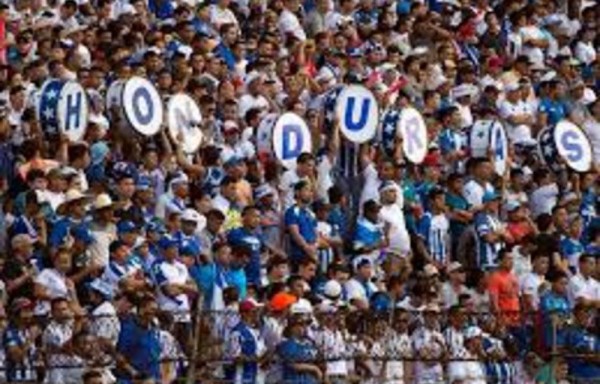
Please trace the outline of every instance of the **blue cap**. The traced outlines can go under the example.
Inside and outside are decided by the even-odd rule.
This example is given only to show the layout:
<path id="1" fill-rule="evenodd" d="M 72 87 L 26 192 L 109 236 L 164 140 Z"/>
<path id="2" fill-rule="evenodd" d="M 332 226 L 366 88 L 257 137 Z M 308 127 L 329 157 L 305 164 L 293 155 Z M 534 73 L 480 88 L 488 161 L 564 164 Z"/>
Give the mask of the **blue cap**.
<path id="1" fill-rule="evenodd" d="M 120 161 L 114 164 L 112 171 L 114 178 L 118 180 L 125 178 L 130 178 L 137 179 L 137 170 L 134 164 L 127 162 Z"/>
<path id="2" fill-rule="evenodd" d="M 75 240 L 77 240 L 82 241 L 85 245 L 89 245 L 95 241 L 90 230 L 87 226 L 83 225 L 79 225 L 71 229 L 71 234 Z"/>
<path id="3" fill-rule="evenodd" d="M 149 190 L 152 188 L 152 184 L 151 180 L 147 177 L 140 177 L 137 181 L 136 186 L 136 190 Z"/>
<path id="4" fill-rule="evenodd" d="M 352 48 L 349 48 L 347 51 L 347 55 L 350 57 L 354 58 L 361 57 L 363 54 L 362 50 L 360 48 L 356 47 Z"/>
<path id="5" fill-rule="evenodd" d="M 179 254 L 182 256 L 197 256 L 201 253 L 201 249 L 199 244 L 195 241 L 185 241 L 183 245 L 181 246 L 179 250 Z"/>
<path id="6" fill-rule="evenodd" d="M 166 236 L 161 237 L 158 243 L 158 245 L 162 250 L 167 249 L 173 247 L 177 247 L 178 245 L 178 241 L 173 237 L 169 235 L 164 235 Z"/>
<path id="7" fill-rule="evenodd" d="M 136 226 L 133 222 L 126 220 L 122 220 L 117 223 L 117 231 L 119 235 L 122 234 L 130 233 L 135 231 L 137 227 Z"/>
<path id="8" fill-rule="evenodd" d="M 497 200 L 501 197 L 495 192 L 493 191 L 486 191 L 482 199 L 483 204 L 484 203 L 486 203 Z"/>
<path id="9" fill-rule="evenodd" d="M 103 162 L 109 153 L 110 149 L 108 145 L 102 141 L 100 141 L 93 144 L 90 148 L 90 156 L 92 165 L 97 165 Z"/>
<path id="10" fill-rule="evenodd" d="M 398 188 L 397 184 L 393 181 L 389 180 L 382 182 L 380 186 L 379 187 L 379 192 L 383 192 L 392 189 L 397 190 Z"/>
<path id="11" fill-rule="evenodd" d="M 226 167 L 235 166 L 241 163 L 243 160 L 242 158 L 236 155 L 233 155 L 227 159 L 223 165 Z"/>

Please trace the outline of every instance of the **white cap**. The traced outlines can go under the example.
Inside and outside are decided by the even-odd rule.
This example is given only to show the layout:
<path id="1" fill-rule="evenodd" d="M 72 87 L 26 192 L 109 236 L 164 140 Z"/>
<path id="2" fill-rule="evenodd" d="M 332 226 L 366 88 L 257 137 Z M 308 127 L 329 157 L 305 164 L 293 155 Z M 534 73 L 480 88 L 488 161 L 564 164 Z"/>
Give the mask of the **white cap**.
<path id="1" fill-rule="evenodd" d="M 111 198 L 108 194 L 104 193 L 101 193 L 103 194 L 98 195 L 95 200 L 93 204 L 93 209 L 95 210 L 99 210 L 110 207 L 114 204 Z"/>
<path id="2" fill-rule="evenodd" d="M 474 338 L 479 337 L 482 335 L 482 331 L 479 327 L 475 326 L 470 326 L 465 330 L 464 335 L 465 339 L 470 339 Z"/>
<path id="3" fill-rule="evenodd" d="M 300 314 L 309 315 L 313 312 L 311 304 L 305 299 L 299 299 L 298 301 L 290 306 L 290 313 L 293 314 Z"/>
<path id="4" fill-rule="evenodd" d="M 342 287 L 340 283 L 338 281 L 334 280 L 330 280 L 325 283 L 325 284 L 323 288 L 323 295 L 330 299 L 336 299 L 340 297 L 342 293 Z"/>

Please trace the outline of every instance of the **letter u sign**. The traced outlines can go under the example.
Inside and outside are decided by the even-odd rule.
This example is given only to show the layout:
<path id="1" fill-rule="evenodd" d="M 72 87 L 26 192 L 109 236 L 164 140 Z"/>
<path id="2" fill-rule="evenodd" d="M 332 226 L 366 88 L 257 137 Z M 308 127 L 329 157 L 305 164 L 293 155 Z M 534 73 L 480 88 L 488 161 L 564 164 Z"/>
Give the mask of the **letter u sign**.
<path id="1" fill-rule="evenodd" d="M 340 125 L 340 129 L 345 138 L 356 143 L 363 143 L 373 138 L 375 135 L 378 124 L 379 116 L 377 101 L 371 92 L 367 89 L 361 86 L 355 85 L 349 85 L 340 94 L 337 100 L 336 109 L 336 115 Z"/>

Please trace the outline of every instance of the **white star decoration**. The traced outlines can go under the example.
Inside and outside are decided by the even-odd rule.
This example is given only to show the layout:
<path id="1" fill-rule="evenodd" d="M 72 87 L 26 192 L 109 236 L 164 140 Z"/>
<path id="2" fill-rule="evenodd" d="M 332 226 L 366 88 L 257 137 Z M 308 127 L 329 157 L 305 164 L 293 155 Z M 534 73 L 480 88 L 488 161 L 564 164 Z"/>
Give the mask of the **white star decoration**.
<path id="1" fill-rule="evenodd" d="M 53 118 L 54 116 L 54 112 L 52 108 L 47 107 L 43 112 L 45 119 L 49 120 Z"/>
<path id="2" fill-rule="evenodd" d="M 54 89 L 52 89 L 47 92 L 46 97 L 48 100 L 52 100 L 56 98 L 58 94 L 56 90 Z"/>

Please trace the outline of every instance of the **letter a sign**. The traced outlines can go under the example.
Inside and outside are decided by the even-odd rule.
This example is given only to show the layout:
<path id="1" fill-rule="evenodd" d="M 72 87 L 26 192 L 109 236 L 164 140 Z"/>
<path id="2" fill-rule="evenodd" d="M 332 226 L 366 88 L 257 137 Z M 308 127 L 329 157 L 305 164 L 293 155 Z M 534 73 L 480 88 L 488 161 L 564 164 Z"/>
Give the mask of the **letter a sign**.
<path id="1" fill-rule="evenodd" d="M 295 114 L 290 112 L 282 115 L 277 121 L 274 128 L 272 137 L 273 141 L 273 147 L 275 155 L 282 163 L 288 169 L 296 167 L 296 159 L 302 152 L 310 152 L 312 149 L 312 139 L 307 125 L 302 118 Z"/>
<path id="2" fill-rule="evenodd" d="M 555 126 L 553 134 L 555 145 L 560 156 L 570 168 L 578 172 L 586 172 L 590 170 L 592 165 L 592 150 L 589 140 L 583 131 L 576 125 L 564 119 Z"/>
<path id="3" fill-rule="evenodd" d="M 422 163 L 428 151 L 428 143 L 426 126 L 422 116 L 415 108 L 406 108 L 401 111 L 399 125 L 399 132 L 402 138 L 403 151 L 407 159 L 413 163 L 418 164 Z"/>
<path id="4" fill-rule="evenodd" d="M 362 143 L 366 142 L 374 137 L 378 126 L 379 114 L 377 102 L 372 93 L 367 89 L 358 85 L 351 85 L 344 88 L 337 99 L 336 112 L 342 134 L 350 141 L 357 143 Z"/>

